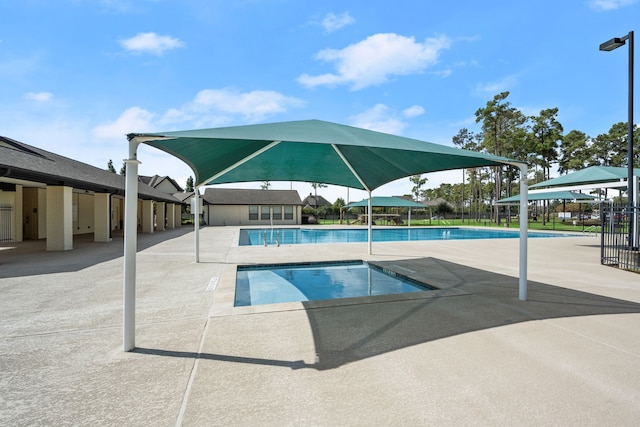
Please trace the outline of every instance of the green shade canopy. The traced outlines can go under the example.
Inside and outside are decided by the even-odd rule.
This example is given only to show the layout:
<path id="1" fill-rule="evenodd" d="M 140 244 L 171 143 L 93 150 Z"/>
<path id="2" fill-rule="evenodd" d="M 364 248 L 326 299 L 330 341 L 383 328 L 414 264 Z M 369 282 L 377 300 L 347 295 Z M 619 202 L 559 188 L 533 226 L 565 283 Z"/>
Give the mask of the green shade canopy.
<path id="1" fill-rule="evenodd" d="M 128 135 L 129 140 L 147 144 L 180 158 L 194 170 L 196 186 L 237 182 L 272 181 L 305 181 L 339 185 L 371 191 L 380 186 L 398 179 L 417 174 L 461 168 L 522 163 L 514 160 L 349 126 L 317 120 L 295 121 L 197 130 Z"/>
<path id="2" fill-rule="evenodd" d="M 536 188 L 562 186 L 585 184 L 595 184 L 625 180 L 621 183 L 621 187 L 626 187 L 626 180 L 628 175 L 628 169 L 624 167 L 593 166 L 575 172 L 532 185 L 529 188 Z M 640 176 L 640 169 L 634 169 L 634 176 Z"/>
<path id="3" fill-rule="evenodd" d="M 389 182 L 412 175 L 446 170 L 510 164 L 519 168 L 523 177 L 527 175 L 524 162 L 343 125 L 316 120 L 306 120 L 198 130 L 154 133 L 134 133 L 127 135 L 129 142 L 129 156 L 127 164 L 124 235 L 125 239 L 123 271 L 123 347 L 126 352 L 135 348 L 135 310 L 137 193 L 131 190 L 137 183 L 138 166 L 137 149 L 139 144 L 145 144 L 159 149 L 181 159 L 191 167 L 195 175 L 194 185 L 198 187 L 209 184 L 264 181 L 301 181 L 331 184 L 371 191 Z M 520 256 L 519 299 L 526 299 L 527 276 L 526 271 L 526 220 L 520 219 Z M 199 221 L 194 221 L 196 262 L 199 262 Z M 368 215 L 368 253 L 371 254 L 372 215 Z M 521 192 L 527 193 L 526 180 L 521 180 Z M 197 190 L 193 201 L 198 202 Z"/>
<path id="4" fill-rule="evenodd" d="M 537 193 L 533 192 L 528 193 L 528 201 L 551 200 L 561 200 L 584 201 L 592 201 L 599 200 L 597 197 L 592 195 L 569 191 L 556 191 L 552 192 L 541 192 Z M 501 204 L 516 203 L 520 203 L 520 194 L 506 198 L 500 199 L 495 203 Z"/>
<path id="5" fill-rule="evenodd" d="M 418 203 L 405 199 L 396 197 L 392 197 L 374 196 L 371 201 L 371 207 L 406 207 L 425 208 L 425 205 Z M 346 205 L 345 208 L 364 207 L 368 207 L 368 199 L 363 199 L 363 200 Z"/>

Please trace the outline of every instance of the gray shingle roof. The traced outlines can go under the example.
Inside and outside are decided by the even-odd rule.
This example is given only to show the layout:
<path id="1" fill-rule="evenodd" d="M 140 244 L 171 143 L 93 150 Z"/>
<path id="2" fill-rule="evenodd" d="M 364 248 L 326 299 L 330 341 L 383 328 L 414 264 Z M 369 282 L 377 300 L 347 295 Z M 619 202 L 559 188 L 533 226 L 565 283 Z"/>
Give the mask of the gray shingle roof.
<path id="1" fill-rule="evenodd" d="M 302 201 L 303 205 L 308 205 L 313 207 L 330 206 L 333 204 L 327 200 L 322 196 L 318 195 L 316 201 L 316 197 L 314 194 L 310 194 Z"/>
<path id="2" fill-rule="evenodd" d="M 300 196 L 296 190 L 271 190 L 249 189 L 210 188 L 206 188 L 202 198 L 210 204 L 215 205 L 301 205 Z"/>
<path id="3" fill-rule="evenodd" d="M 159 185 L 164 181 L 168 181 L 174 187 L 179 191 L 183 191 L 183 189 L 175 180 L 168 176 L 163 176 L 155 175 L 151 177 L 147 176 L 139 176 L 139 180 L 149 186 L 155 188 Z"/>
<path id="4" fill-rule="evenodd" d="M 62 185 L 71 186 L 78 189 L 124 195 L 125 186 L 125 177 L 36 147 L 5 137 L 0 136 L 0 177 L 6 177 L 42 183 L 49 185 Z M 138 182 L 138 192 L 140 198 L 175 203 L 181 202 L 171 195 L 162 192 L 143 183 Z"/>

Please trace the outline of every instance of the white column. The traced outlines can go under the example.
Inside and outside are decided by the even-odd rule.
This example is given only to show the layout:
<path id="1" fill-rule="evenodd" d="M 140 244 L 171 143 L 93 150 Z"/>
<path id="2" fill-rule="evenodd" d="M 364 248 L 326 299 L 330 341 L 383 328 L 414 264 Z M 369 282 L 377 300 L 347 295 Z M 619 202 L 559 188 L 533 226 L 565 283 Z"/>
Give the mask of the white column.
<path id="1" fill-rule="evenodd" d="M 135 304 L 136 270 L 137 230 L 137 209 L 138 187 L 138 162 L 136 158 L 136 152 L 138 143 L 134 141 L 129 141 L 129 159 L 125 160 L 126 165 L 125 209 L 124 232 L 124 252 L 123 295 L 123 351 L 129 351 L 135 348 Z"/>
<path id="2" fill-rule="evenodd" d="M 165 209 L 166 203 L 164 202 L 156 202 L 156 230 L 162 231 L 165 230 Z"/>
<path id="3" fill-rule="evenodd" d="M 175 227 L 175 204 L 173 203 L 169 203 L 168 202 L 166 211 L 167 213 L 167 228 L 170 229 L 174 229 Z"/>
<path id="4" fill-rule="evenodd" d="M 520 217 L 520 236 L 519 269 L 519 299 L 523 301 L 527 300 L 527 250 L 528 228 L 528 186 L 527 182 L 528 166 L 525 164 L 520 164 Z"/>
<path id="5" fill-rule="evenodd" d="M 94 242 L 107 242 L 111 241 L 110 234 L 110 222 L 111 215 L 110 198 L 110 194 L 106 193 L 94 193 Z"/>
<path id="6" fill-rule="evenodd" d="M 181 227 L 182 225 L 182 206 L 178 204 L 176 204 L 174 208 L 175 208 L 175 226 L 177 227 Z"/>
<path id="7" fill-rule="evenodd" d="M 47 195 L 46 199 L 47 209 L 47 224 L 46 251 L 63 251 L 73 249 L 73 227 L 72 188 L 65 186 L 47 186 Z"/>
<path id="8" fill-rule="evenodd" d="M 23 227 L 23 217 L 24 213 L 23 210 L 24 200 L 23 202 L 24 196 L 23 185 L 19 184 L 16 184 L 15 189 L 15 206 L 14 213 L 15 211 L 14 232 L 14 242 L 22 242 L 24 238 Z"/>
<path id="9" fill-rule="evenodd" d="M 142 200 L 142 233 L 154 233 L 154 227 L 153 200 Z"/>
<path id="10" fill-rule="evenodd" d="M 46 238 L 46 211 L 47 213 L 46 204 L 46 196 L 47 190 L 42 188 L 38 188 L 38 239 Z"/>

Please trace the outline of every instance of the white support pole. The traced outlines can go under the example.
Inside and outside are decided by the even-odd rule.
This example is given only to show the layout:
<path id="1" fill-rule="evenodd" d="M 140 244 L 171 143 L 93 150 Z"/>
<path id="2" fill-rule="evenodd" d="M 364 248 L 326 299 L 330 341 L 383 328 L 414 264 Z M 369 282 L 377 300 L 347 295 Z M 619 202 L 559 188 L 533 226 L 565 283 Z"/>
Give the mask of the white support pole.
<path id="1" fill-rule="evenodd" d="M 372 253 L 372 200 L 371 191 L 368 191 L 368 245 L 368 254 L 371 255 Z"/>
<path id="2" fill-rule="evenodd" d="M 199 264 L 199 241 L 200 219 L 200 208 L 199 191 L 199 187 L 195 187 L 194 192 L 193 202 L 192 209 L 194 216 L 194 225 L 195 243 L 194 241 L 195 249 L 195 262 Z"/>
<path id="3" fill-rule="evenodd" d="M 125 160 L 126 166 L 125 201 L 124 236 L 123 313 L 123 349 L 125 352 L 135 349 L 135 306 L 136 272 L 137 230 L 138 180 L 138 163 L 136 151 L 139 143 L 132 139 L 129 143 L 129 158 Z"/>
<path id="4" fill-rule="evenodd" d="M 519 217 L 520 221 L 520 240 L 519 263 L 519 299 L 523 301 L 527 301 L 527 250 L 528 228 L 528 186 L 527 181 L 528 169 L 528 165 L 524 164 L 520 164 L 520 213 Z"/>

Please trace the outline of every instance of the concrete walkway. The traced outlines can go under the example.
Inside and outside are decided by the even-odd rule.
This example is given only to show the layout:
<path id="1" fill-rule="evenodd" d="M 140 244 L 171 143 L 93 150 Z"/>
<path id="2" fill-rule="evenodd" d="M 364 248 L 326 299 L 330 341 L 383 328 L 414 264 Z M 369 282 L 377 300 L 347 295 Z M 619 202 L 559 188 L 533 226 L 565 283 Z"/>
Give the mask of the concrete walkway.
<path id="1" fill-rule="evenodd" d="M 518 301 L 518 240 L 374 243 L 371 257 L 364 243 L 239 248 L 237 227 L 208 227 L 201 230 L 201 263 L 194 263 L 192 230 L 185 228 L 139 236 L 136 351 L 122 352 L 122 237 L 110 243 L 94 243 L 78 237 L 71 252 L 44 252 L 44 242 L 0 244 L 0 425 L 152 425 L 156 426 L 267 425 L 481 425 L 636 426 L 640 417 L 640 275 L 599 265 L 599 238 L 529 239 L 529 301 Z M 417 294 L 243 308 L 232 307 L 236 264 L 337 260 L 362 258 L 420 278 L 441 290 Z"/>

